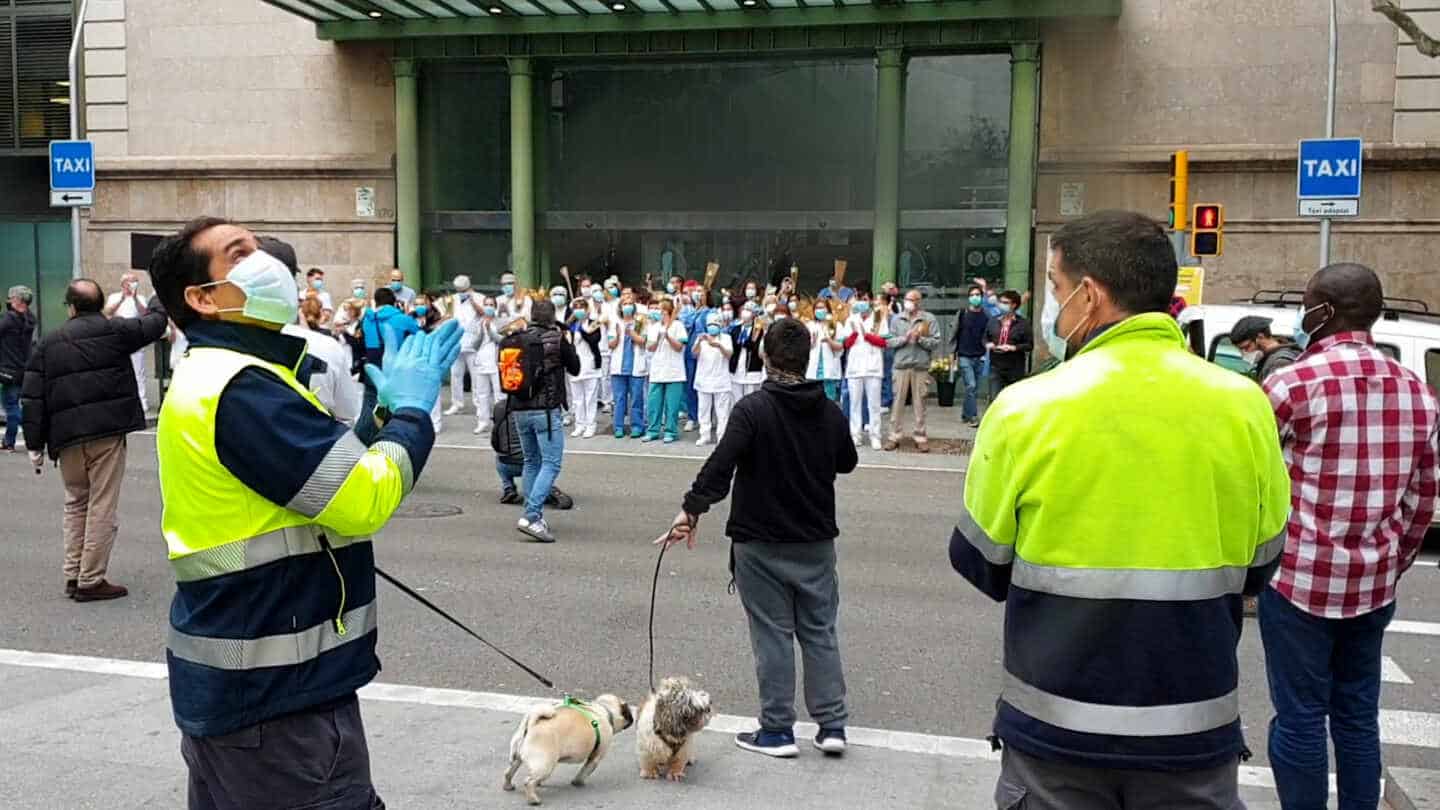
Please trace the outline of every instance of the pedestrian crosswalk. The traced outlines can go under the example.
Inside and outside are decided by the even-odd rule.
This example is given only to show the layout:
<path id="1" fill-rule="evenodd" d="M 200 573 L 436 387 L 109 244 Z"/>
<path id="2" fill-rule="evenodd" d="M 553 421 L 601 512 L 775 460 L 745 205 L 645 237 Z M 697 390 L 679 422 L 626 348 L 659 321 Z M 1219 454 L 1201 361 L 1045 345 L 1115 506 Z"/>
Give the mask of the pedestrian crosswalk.
<path id="1" fill-rule="evenodd" d="M 1440 697 L 1434 689 L 1435 673 L 1440 666 L 1440 623 L 1410 620 L 1394 620 L 1387 630 L 1381 672 L 1382 683 L 1380 720 L 1381 740 L 1386 746 L 1406 746 L 1422 749 L 1440 749 Z M 1440 754 L 1435 754 L 1435 760 L 1440 763 Z"/>

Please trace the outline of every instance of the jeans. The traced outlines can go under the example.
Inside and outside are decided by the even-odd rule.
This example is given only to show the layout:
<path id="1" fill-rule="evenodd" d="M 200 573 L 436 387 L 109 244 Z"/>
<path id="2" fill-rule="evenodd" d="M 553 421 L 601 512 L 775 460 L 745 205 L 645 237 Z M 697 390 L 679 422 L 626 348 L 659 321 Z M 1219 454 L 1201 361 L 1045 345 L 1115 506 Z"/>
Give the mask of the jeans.
<path id="1" fill-rule="evenodd" d="M 957 366 L 964 386 L 964 397 L 962 409 L 962 420 L 971 421 L 978 418 L 978 410 L 977 395 L 980 381 L 983 376 L 984 357 L 971 357 L 959 356 Z"/>
<path id="2" fill-rule="evenodd" d="M 525 457 L 522 478 L 522 488 L 526 495 L 525 518 L 531 522 L 543 519 L 543 506 L 561 470 L 565 436 L 560 409 L 516 411 L 512 414 Z"/>
<path id="3" fill-rule="evenodd" d="M 638 432 L 645 430 L 645 393 L 647 378 L 643 376 L 629 375 L 612 375 L 612 389 L 614 396 L 613 424 L 616 435 L 621 437 L 628 429 Z M 627 427 L 627 413 L 629 418 Z"/>
<path id="4" fill-rule="evenodd" d="M 679 430 L 678 420 L 680 411 L 685 401 L 685 382 L 673 382 L 661 383 L 651 382 L 649 387 L 647 409 L 649 420 L 647 434 L 653 438 L 661 438 L 663 428 L 663 436 L 672 441 L 678 438 Z"/>
<path id="5" fill-rule="evenodd" d="M 20 404 L 21 387 L 18 378 L 15 383 L 7 385 L 0 385 L 0 397 L 3 397 L 3 404 L 6 420 L 4 435 L 3 447 L 12 449 L 15 445 L 16 437 L 22 423 L 22 416 Z"/>
<path id="6" fill-rule="evenodd" d="M 1378 718 L 1381 677 L 1381 648 L 1384 632 L 1395 611 L 1394 603 L 1368 614 L 1348 619 L 1326 619 L 1302 611 L 1269 586 L 1259 596 L 1259 616 L 1271 700 L 1276 712 L 1269 729 L 1268 751 L 1282 808 L 1289 810 L 1309 810 L 1328 806 L 1327 716 L 1335 750 L 1340 810 L 1373 810 L 1379 804 L 1381 767 Z"/>
<path id="7" fill-rule="evenodd" d="M 495 466 L 503 491 L 516 489 L 515 478 L 523 476 L 524 464 L 516 464 L 508 462 L 502 457 L 497 455 Z"/>

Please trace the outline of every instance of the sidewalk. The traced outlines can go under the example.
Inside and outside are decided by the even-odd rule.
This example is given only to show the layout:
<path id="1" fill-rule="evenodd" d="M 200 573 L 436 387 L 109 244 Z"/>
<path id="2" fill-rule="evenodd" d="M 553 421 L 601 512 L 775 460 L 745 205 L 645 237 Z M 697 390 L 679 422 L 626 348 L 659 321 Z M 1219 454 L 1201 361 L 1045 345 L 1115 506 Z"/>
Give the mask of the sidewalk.
<path id="1" fill-rule="evenodd" d="M 10 810 L 155 809 L 185 807 L 185 778 L 162 665 L 54 656 L 39 667 L 34 654 L 18 653 L 33 665 L 0 664 L 0 730 L 0 805 Z M 740 752 L 728 736 L 749 720 L 721 715 L 699 742 L 699 761 L 684 784 L 642 781 L 637 775 L 631 730 L 581 790 L 568 785 L 574 766 L 562 766 L 541 794 L 547 807 L 724 810 L 761 798 L 768 806 L 989 809 L 998 765 L 981 742 L 854 729 L 852 749 L 843 759 L 823 758 L 806 743 L 798 760 L 780 761 Z M 375 780 L 389 807 L 430 809 L 526 807 L 523 796 L 499 790 L 511 734 L 528 698 L 377 684 L 362 693 Z M 1241 791 L 1251 810 L 1278 810 L 1272 790 L 1247 786 Z M 1241 782 L 1263 782 L 1269 773 L 1256 769 Z"/>

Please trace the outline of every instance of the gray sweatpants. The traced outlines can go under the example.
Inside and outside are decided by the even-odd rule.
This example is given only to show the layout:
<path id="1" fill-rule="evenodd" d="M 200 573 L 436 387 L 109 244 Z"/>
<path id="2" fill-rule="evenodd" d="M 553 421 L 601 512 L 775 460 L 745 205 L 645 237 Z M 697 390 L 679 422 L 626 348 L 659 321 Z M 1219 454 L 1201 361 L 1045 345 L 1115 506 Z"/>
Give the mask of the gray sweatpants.
<path id="1" fill-rule="evenodd" d="M 1207 770 L 1179 772 L 1095 769 L 1037 759 L 1007 746 L 1003 750 L 1001 772 L 996 790 L 997 810 L 1246 810 L 1238 791 L 1238 761 Z"/>
<path id="2" fill-rule="evenodd" d="M 770 730 L 791 730 L 796 719 L 794 641 L 798 639 L 803 660 L 805 704 L 812 719 L 823 728 L 843 728 L 848 717 L 845 705 L 846 690 L 839 651 L 837 625 L 839 590 L 834 541 L 811 543 L 732 543 L 735 585 L 748 618 L 761 704 L 760 726 Z"/>

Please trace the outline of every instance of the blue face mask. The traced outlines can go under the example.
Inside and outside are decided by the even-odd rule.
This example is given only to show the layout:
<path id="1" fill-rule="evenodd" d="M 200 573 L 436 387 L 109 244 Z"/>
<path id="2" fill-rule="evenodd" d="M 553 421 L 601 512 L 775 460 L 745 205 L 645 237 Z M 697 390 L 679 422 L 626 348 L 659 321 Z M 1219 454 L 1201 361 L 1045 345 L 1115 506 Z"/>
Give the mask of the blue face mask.
<path id="1" fill-rule="evenodd" d="M 1305 329 L 1303 325 L 1306 316 L 1323 308 L 1328 304 L 1321 304 L 1308 310 L 1303 308 L 1297 310 L 1295 320 L 1293 332 L 1293 338 L 1297 346 L 1303 351 L 1308 347 L 1312 339 L 1313 332 Z M 1316 330 L 1322 328 L 1330 320 L 1328 318 L 1316 326 Z"/>
<path id="2" fill-rule="evenodd" d="M 677 291 L 677 286 L 673 283 L 667 283 L 666 288 L 667 293 L 674 295 Z"/>
<path id="3" fill-rule="evenodd" d="M 618 298 L 620 294 L 620 291 L 618 287 L 606 287 L 606 292 L 610 297 L 614 298 Z"/>
<path id="4" fill-rule="evenodd" d="M 563 296 L 552 296 L 551 300 L 557 310 L 563 310 L 567 304 L 566 298 Z"/>
<path id="5" fill-rule="evenodd" d="M 815 311 L 814 314 L 816 321 L 823 321 L 827 320 L 828 316 L 828 311 L 821 309 Z"/>
<path id="6" fill-rule="evenodd" d="M 310 281 L 312 288 L 316 290 L 320 290 L 324 288 L 324 283 L 323 279 L 317 278 Z"/>
<path id="7" fill-rule="evenodd" d="M 296 281 L 288 269 L 280 260 L 261 250 L 256 250 L 236 265 L 224 280 L 199 286 L 207 287 L 228 283 L 240 289 L 246 296 L 243 307 L 218 310 L 222 312 L 240 311 L 247 318 L 273 324 L 283 325 L 295 322 L 298 311 L 298 299 Z"/>
<path id="8" fill-rule="evenodd" d="M 485 306 L 483 310 L 486 317 L 494 317 L 497 311 L 495 307 L 491 306 Z"/>
<path id="9" fill-rule="evenodd" d="M 603 291 L 598 289 L 591 292 L 593 293 L 591 295 L 593 301 L 599 302 L 603 302 L 605 298 L 605 295 Z"/>
<path id="10" fill-rule="evenodd" d="M 1005 302 L 1001 302 L 997 304 L 999 312 L 1002 314 L 1007 314 L 1011 312 L 1012 308 L 1011 304 Z"/>
<path id="11" fill-rule="evenodd" d="M 635 311 L 635 306 L 632 304 L 627 304 L 622 306 L 621 310 L 623 315 L 626 317 L 630 317 L 634 315 Z"/>
<path id="12" fill-rule="evenodd" d="M 977 308 L 981 306 L 984 300 L 982 296 L 978 295 L 971 295 L 968 299 L 969 305 L 973 308 Z"/>
<path id="13" fill-rule="evenodd" d="M 429 307 L 426 305 L 415 306 L 414 313 L 417 317 L 423 318 L 429 313 Z"/>
<path id="14" fill-rule="evenodd" d="M 706 328 L 707 334 L 714 336 L 718 336 L 721 332 L 721 328 L 719 324 L 709 324 Z"/>
<path id="15" fill-rule="evenodd" d="M 398 292 L 403 289 L 403 282 L 397 281 L 391 281 L 389 286 L 392 291 Z"/>
<path id="16" fill-rule="evenodd" d="M 657 309 L 652 310 L 648 313 L 649 319 L 653 322 L 657 322 L 661 321 L 662 317 L 662 313 Z"/>
<path id="17" fill-rule="evenodd" d="M 857 314 L 864 315 L 869 313 L 871 308 L 869 302 L 865 301 L 859 301 L 854 307 Z"/>
<path id="18" fill-rule="evenodd" d="M 515 284 L 503 284 L 501 290 L 502 288 L 502 293 L 506 296 L 513 296 L 515 292 Z"/>
<path id="19" fill-rule="evenodd" d="M 354 298 L 362 299 L 365 298 L 366 292 L 365 287 L 356 287 L 352 289 L 352 293 Z"/>

